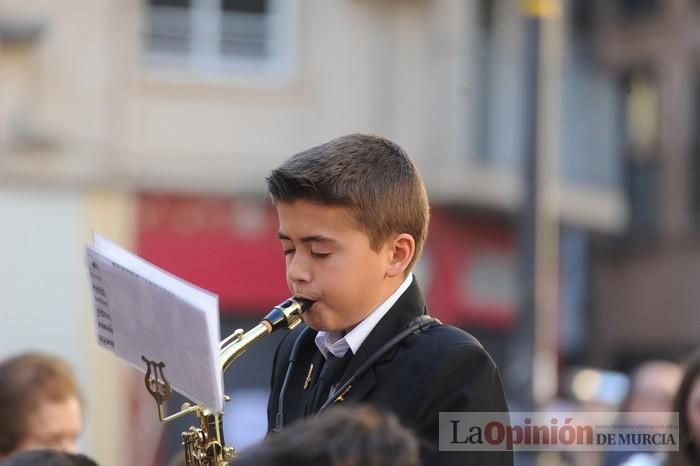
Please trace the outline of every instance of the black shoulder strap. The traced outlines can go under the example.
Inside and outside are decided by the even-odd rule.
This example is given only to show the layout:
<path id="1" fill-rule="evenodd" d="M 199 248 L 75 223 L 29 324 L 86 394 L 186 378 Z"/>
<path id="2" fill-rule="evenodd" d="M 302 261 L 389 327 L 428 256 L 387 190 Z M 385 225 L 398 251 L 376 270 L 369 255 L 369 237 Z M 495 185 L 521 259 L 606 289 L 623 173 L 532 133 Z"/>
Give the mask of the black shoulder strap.
<path id="1" fill-rule="evenodd" d="M 284 422 L 283 416 L 284 398 L 292 371 L 299 353 L 302 342 L 311 329 L 307 326 L 301 330 L 295 341 L 290 354 L 284 380 L 279 394 L 275 424 L 274 432 L 279 432 L 283 426 Z"/>

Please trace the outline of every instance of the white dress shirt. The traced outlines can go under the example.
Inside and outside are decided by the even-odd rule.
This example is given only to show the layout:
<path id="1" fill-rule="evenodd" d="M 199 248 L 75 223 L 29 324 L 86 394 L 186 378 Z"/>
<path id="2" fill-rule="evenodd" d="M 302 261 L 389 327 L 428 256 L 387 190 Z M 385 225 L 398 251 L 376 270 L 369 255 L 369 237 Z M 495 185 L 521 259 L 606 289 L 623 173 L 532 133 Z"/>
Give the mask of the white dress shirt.
<path id="1" fill-rule="evenodd" d="M 366 338 L 382 318 L 390 309 L 411 284 L 413 280 L 413 275 L 411 272 L 396 290 L 393 294 L 382 303 L 371 313 L 348 333 L 344 335 L 340 332 L 329 332 L 319 331 L 315 338 L 315 343 L 320 351 L 326 359 L 329 353 L 339 358 L 343 357 L 349 349 L 354 355 Z"/>

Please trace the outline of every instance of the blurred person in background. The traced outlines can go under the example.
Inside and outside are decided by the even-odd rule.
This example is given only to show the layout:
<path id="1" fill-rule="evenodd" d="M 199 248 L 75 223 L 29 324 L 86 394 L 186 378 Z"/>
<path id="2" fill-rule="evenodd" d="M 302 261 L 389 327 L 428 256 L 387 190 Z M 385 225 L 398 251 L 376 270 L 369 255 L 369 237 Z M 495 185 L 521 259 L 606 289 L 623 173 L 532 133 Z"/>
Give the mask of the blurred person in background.
<path id="1" fill-rule="evenodd" d="M 14 454 L 0 462 L 0 466 L 98 466 L 95 462 L 89 458 L 83 455 L 73 454 L 56 450 L 44 449 L 38 449 L 36 450 L 28 450 L 19 452 Z"/>
<path id="2" fill-rule="evenodd" d="M 672 410 L 673 398 L 682 377 L 682 370 L 680 366 L 674 363 L 660 360 L 651 360 L 641 364 L 632 372 L 629 392 L 623 407 L 623 419 L 626 424 L 638 424 L 665 425 L 670 421 L 669 414 Z M 606 457 L 604 464 L 606 466 L 661 465 L 664 460 L 664 455 L 657 453 L 625 451 L 610 451 Z"/>
<path id="3" fill-rule="evenodd" d="M 595 367 L 572 367 L 562 371 L 561 398 L 554 400 L 543 410 L 547 412 L 578 412 L 578 418 L 584 423 L 616 422 L 615 415 L 620 409 L 629 392 L 629 376 L 622 373 Z M 543 455 L 558 458 L 559 462 L 549 463 L 563 466 L 601 466 L 606 456 L 606 451 L 573 451 L 565 449 L 559 452 L 542 452 Z"/>
<path id="4" fill-rule="evenodd" d="M 0 459 L 18 451 L 41 448 L 49 448 L 73 453 L 77 451 L 77 439 L 82 429 L 82 404 L 77 382 L 71 368 L 64 360 L 50 355 L 38 353 L 25 353 L 6 360 L 0 364 Z"/>
<path id="5" fill-rule="evenodd" d="M 673 403 L 673 411 L 679 413 L 679 428 L 680 432 L 679 451 L 670 453 L 667 466 L 695 466 L 700 465 L 700 352 L 696 352 L 687 363 L 685 371 Z"/>
<path id="6" fill-rule="evenodd" d="M 419 445 L 413 433 L 401 424 L 396 416 L 388 412 L 382 412 L 368 405 L 347 405 L 335 406 L 313 417 L 302 418 L 284 429 L 277 434 L 270 436 L 260 443 L 243 451 L 233 464 L 239 466 L 420 466 Z"/>

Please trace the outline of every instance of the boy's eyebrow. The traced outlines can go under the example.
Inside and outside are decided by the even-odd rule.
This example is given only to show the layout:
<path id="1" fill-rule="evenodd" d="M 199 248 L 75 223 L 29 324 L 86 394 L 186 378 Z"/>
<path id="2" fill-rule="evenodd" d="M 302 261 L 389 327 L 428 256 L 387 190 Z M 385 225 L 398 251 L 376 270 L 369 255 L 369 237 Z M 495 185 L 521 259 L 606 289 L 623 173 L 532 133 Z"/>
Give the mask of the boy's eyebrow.
<path id="1" fill-rule="evenodd" d="M 326 237 L 321 235 L 309 235 L 311 236 L 302 237 L 300 241 L 306 243 L 310 242 L 331 243 L 337 243 L 337 241 L 331 238 Z M 292 239 L 284 233 L 279 232 L 277 237 L 281 240 L 286 240 L 291 241 Z"/>

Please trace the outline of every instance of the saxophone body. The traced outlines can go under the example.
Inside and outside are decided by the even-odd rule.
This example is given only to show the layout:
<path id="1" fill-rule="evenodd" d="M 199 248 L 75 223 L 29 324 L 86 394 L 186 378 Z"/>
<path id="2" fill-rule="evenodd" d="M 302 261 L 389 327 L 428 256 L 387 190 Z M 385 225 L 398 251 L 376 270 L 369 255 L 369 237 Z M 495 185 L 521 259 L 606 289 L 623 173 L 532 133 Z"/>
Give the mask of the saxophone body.
<path id="1" fill-rule="evenodd" d="M 162 413 L 162 403 L 159 401 L 159 416 L 162 422 L 173 420 L 186 414 L 193 413 L 198 417 L 199 425 L 190 427 L 187 431 L 182 433 L 182 444 L 184 448 L 185 462 L 186 466 L 226 466 L 230 465 L 235 455 L 235 449 L 225 444 L 222 420 L 223 414 L 213 412 L 206 407 L 183 405 L 181 411 L 165 418 Z M 274 331 L 285 328 L 292 329 L 301 323 L 301 316 L 314 303 L 302 298 L 290 298 L 273 308 L 261 322 L 247 332 L 239 329 L 220 342 L 220 353 L 219 360 L 220 368 L 223 372 L 239 357 L 258 341 Z"/>
<path id="2" fill-rule="evenodd" d="M 222 421 L 222 415 L 209 412 L 205 410 L 198 415 L 200 423 L 199 427 L 190 427 L 187 431 L 182 433 L 182 444 L 184 448 L 185 462 L 186 466 L 227 466 L 234 457 L 234 448 L 225 446 L 223 434 Z"/>

